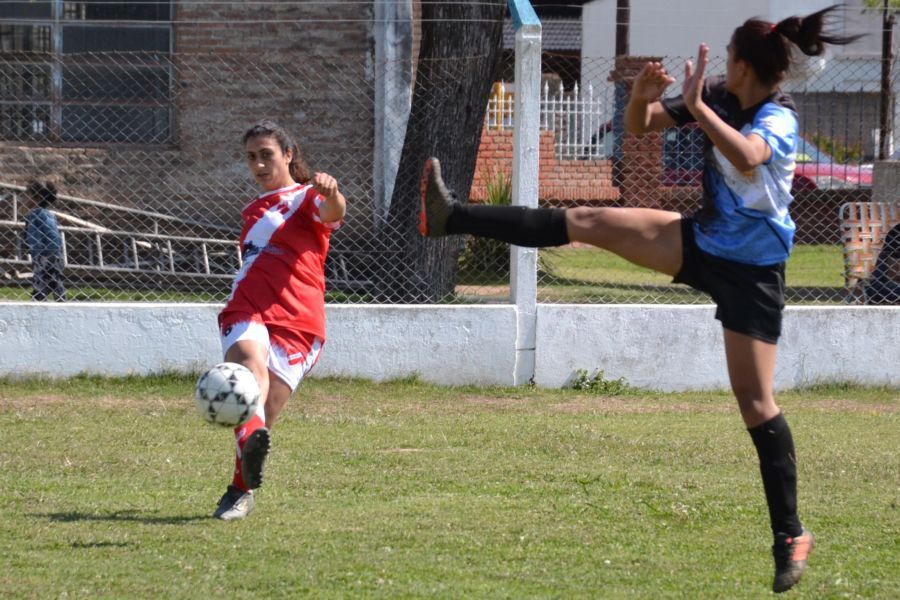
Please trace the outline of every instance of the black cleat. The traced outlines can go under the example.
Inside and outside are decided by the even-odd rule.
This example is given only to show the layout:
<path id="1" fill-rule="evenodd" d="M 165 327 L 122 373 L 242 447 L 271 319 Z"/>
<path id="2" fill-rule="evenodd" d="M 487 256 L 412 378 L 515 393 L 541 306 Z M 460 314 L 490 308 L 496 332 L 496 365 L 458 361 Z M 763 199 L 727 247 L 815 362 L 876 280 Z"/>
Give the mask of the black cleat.
<path id="1" fill-rule="evenodd" d="M 252 490 L 261 486 L 263 482 L 263 473 L 266 459 L 271 447 L 271 438 L 269 430 L 264 427 L 260 427 L 248 436 L 244 444 L 241 457 L 242 477 L 246 486 Z"/>
<path id="2" fill-rule="evenodd" d="M 815 546 L 815 537 L 804 528 L 800 536 L 793 537 L 782 534 L 777 534 L 772 549 L 775 562 L 775 574 L 773 584 L 773 591 L 777 593 L 787 591 L 799 582 L 806 568 L 808 558 Z"/>

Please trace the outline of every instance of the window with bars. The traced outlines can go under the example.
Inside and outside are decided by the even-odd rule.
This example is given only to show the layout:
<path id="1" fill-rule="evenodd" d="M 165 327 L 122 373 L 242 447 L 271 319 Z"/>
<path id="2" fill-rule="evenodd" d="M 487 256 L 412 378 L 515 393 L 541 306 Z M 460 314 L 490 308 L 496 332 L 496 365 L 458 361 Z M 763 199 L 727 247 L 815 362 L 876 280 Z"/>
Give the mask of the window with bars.
<path id="1" fill-rule="evenodd" d="M 93 0 L 74 2 L 62 0 L 32 0 L 25 2 L 0 2 L 0 140 L 76 143 L 166 144 L 172 142 L 172 0 L 141 1 Z"/>

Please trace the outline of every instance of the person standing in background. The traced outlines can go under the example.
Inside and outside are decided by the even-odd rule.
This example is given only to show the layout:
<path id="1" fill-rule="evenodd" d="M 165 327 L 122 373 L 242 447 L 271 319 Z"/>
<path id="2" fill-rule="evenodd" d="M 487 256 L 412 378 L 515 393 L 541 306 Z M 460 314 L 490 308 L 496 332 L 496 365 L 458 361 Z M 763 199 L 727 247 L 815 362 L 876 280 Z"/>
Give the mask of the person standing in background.
<path id="1" fill-rule="evenodd" d="M 44 301 L 53 293 L 59 302 L 67 300 L 62 274 L 64 267 L 64 261 L 62 249 L 62 240 L 57 219 L 50 209 L 57 199 L 57 189 L 53 183 L 33 180 L 28 183 L 25 191 L 26 203 L 31 209 L 25 217 L 25 237 L 33 268 L 33 283 L 32 300 L 37 301 Z"/>

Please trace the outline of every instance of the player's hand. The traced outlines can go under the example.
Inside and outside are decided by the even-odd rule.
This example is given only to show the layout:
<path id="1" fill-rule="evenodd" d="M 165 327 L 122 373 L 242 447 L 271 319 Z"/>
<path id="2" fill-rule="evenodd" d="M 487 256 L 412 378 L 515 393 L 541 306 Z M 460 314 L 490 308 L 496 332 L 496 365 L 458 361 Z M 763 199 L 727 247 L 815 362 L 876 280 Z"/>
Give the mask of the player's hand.
<path id="1" fill-rule="evenodd" d="M 336 199 L 339 195 L 338 183 L 335 178 L 326 173 L 318 172 L 312 176 L 311 183 L 319 194 L 323 196 L 327 200 L 331 200 Z"/>
<path id="2" fill-rule="evenodd" d="M 698 107 L 703 104 L 702 96 L 705 74 L 705 69 L 708 62 L 708 53 L 709 49 L 706 44 L 701 43 L 698 51 L 696 69 L 690 59 L 685 62 L 685 80 L 683 84 L 683 99 L 688 110 L 693 114 Z"/>
<path id="3" fill-rule="evenodd" d="M 654 102 L 660 98 L 668 86 L 675 81 L 673 77 L 669 76 L 665 69 L 660 62 L 648 62 L 644 66 L 634 80 L 632 90 L 632 97 L 647 103 Z"/>

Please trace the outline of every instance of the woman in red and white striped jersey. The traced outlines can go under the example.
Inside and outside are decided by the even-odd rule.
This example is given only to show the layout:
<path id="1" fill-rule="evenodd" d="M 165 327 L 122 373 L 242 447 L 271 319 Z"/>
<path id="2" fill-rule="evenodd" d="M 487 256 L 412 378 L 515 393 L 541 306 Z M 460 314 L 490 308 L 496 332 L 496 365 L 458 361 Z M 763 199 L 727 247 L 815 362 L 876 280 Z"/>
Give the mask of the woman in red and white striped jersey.
<path id="1" fill-rule="evenodd" d="M 325 173 L 311 174 L 300 153 L 299 146 L 283 128 L 271 121 L 262 121 L 248 130 L 243 137 L 246 162 L 262 193 L 242 209 L 243 227 L 239 238 L 244 263 L 234 279 L 231 293 L 218 319 L 225 361 L 243 364 L 252 371 L 259 384 L 262 401 L 256 415 L 235 430 L 236 454 L 233 480 L 222 497 L 213 516 L 226 521 L 246 517 L 255 505 L 252 490 L 261 485 L 264 464 L 270 448 L 270 429 L 292 393 L 316 362 L 325 340 L 325 263 L 331 234 L 342 222 L 346 209 L 346 201 L 333 177 Z"/>

